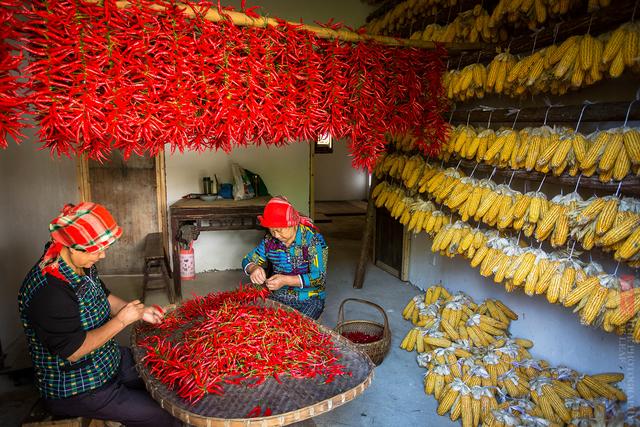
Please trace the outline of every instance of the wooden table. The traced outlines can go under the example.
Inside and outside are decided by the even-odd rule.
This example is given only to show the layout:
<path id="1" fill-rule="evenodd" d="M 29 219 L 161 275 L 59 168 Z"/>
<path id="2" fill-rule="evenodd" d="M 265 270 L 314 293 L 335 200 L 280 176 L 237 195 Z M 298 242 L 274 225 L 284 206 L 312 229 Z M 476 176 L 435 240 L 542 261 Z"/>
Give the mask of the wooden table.
<path id="1" fill-rule="evenodd" d="M 203 201 L 199 199 L 181 199 L 170 206 L 171 233 L 173 268 L 173 275 L 175 294 L 178 301 L 182 300 L 180 270 L 179 249 L 177 234 L 181 226 L 186 223 L 194 223 L 196 228 L 196 239 L 201 231 L 239 230 L 248 229 L 261 229 L 256 217 L 262 213 L 266 204 L 272 196 L 263 196 L 246 200 L 227 200 Z"/>

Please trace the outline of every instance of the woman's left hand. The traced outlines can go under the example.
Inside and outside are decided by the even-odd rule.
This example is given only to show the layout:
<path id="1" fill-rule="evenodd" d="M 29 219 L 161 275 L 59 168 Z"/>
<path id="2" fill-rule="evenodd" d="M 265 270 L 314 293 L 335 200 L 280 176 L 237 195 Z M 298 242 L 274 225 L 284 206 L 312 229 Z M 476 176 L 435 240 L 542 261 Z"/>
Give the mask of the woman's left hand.
<path id="1" fill-rule="evenodd" d="M 146 306 L 144 310 L 142 319 L 147 322 L 153 324 L 161 323 L 164 317 L 164 313 L 160 310 L 153 306 Z"/>
<path id="2" fill-rule="evenodd" d="M 279 289 L 285 286 L 299 286 L 299 281 L 298 276 L 290 276 L 279 274 L 275 274 L 266 280 L 265 284 L 269 290 L 274 291 Z"/>

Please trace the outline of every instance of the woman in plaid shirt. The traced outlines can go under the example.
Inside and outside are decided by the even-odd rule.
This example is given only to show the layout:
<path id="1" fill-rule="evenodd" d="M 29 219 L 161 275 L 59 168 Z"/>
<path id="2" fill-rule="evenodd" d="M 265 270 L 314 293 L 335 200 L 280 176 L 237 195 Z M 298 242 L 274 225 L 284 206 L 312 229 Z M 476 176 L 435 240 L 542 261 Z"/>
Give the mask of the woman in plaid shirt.
<path id="1" fill-rule="evenodd" d="M 318 318 L 324 310 L 326 270 L 327 266 L 328 248 L 324 239 L 310 219 L 300 215 L 284 197 L 274 197 L 266 205 L 262 216 L 257 217 L 263 227 L 268 228 L 269 232 L 254 249 L 245 256 L 242 262 L 243 270 L 250 276 L 252 283 L 266 285 L 271 292 L 269 298 L 294 308 L 314 319 Z"/>
<path id="2" fill-rule="evenodd" d="M 27 275 L 19 292 L 19 309 L 35 371 L 36 384 L 48 410 L 55 415 L 69 417 L 83 417 L 118 421 L 128 426 L 176 426 L 181 424 L 153 400 L 144 389 L 144 384 L 137 374 L 130 349 L 118 346 L 113 337 L 127 326 L 141 319 L 150 323 L 159 323 L 164 314 L 156 308 L 146 307 L 139 301 L 127 302 L 110 293 L 101 280 L 94 264 L 105 257 L 105 250 L 121 236 L 122 231 L 108 211 L 99 204 L 85 202 L 77 206 L 69 205 L 50 224 L 51 240 L 46 246 L 44 254 Z"/>

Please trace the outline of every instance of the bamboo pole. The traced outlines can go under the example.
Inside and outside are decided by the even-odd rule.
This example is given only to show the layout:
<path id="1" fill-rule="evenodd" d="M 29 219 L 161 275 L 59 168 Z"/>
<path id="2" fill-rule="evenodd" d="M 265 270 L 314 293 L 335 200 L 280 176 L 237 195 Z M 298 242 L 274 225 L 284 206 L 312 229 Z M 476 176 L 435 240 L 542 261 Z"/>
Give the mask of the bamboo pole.
<path id="1" fill-rule="evenodd" d="M 405 39 L 384 36 L 361 34 L 344 29 L 335 30 L 314 25 L 287 22 L 300 29 L 310 31 L 320 38 L 325 39 L 337 39 L 350 42 L 372 41 L 391 46 L 412 47 L 426 49 L 436 49 L 436 43 L 428 41 Z M 214 8 L 209 8 L 202 16 L 207 20 L 213 22 L 220 22 L 230 19 L 233 25 L 263 28 L 269 26 L 277 26 L 281 24 L 275 19 L 266 17 L 254 18 L 238 11 L 226 11 L 221 14 Z M 458 51 L 489 49 L 493 46 L 482 43 L 440 43 L 448 51 Z M 178 7 L 183 8 L 183 13 L 192 18 L 199 15 L 190 5 L 178 3 Z M 117 7 L 123 9 L 131 6 L 131 1 L 121 0 L 116 2 Z M 159 5 L 152 5 L 151 8 L 158 11 L 164 11 L 166 7 Z M 89 3 L 100 4 L 102 0 L 85 0 Z"/>

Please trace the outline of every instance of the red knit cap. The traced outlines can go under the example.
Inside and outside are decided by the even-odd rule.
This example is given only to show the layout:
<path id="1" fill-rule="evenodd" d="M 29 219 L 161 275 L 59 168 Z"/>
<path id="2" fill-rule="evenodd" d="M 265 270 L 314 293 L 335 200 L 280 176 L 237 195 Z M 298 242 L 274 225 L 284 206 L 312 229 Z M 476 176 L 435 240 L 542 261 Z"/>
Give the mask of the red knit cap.
<path id="1" fill-rule="evenodd" d="M 86 252 L 94 253 L 104 249 L 116 241 L 122 234 L 122 230 L 105 207 L 96 203 L 84 202 L 77 205 L 68 204 L 63 209 L 60 215 L 52 220 L 49 226 L 52 242 L 39 265 L 42 270 L 43 274 L 49 273 L 64 279 L 58 270 L 58 257 L 63 246 Z"/>

